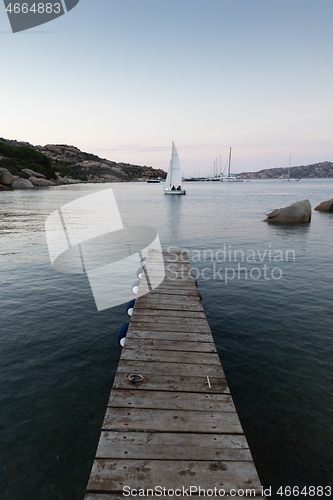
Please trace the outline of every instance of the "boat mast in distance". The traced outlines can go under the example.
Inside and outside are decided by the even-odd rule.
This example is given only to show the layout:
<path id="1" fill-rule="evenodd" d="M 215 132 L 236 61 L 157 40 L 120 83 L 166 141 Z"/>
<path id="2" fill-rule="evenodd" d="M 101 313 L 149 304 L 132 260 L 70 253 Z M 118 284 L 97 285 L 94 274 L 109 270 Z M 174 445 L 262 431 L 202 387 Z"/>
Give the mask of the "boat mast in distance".
<path id="1" fill-rule="evenodd" d="M 228 171 L 228 177 L 230 177 L 230 173 L 231 159 L 231 153 L 232 149 L 231 146 L 229 152 L 229 156 Z"/>
<path id="2" fill-rule="evenodd" d="M 220 182 L 243 182 L 243 179 L 236 175 L 231 175 L 231 159 L 232 149 L 231 146 L 229 150 L 228 165 L 228 175 L 226 176 L 221 176 L 220 180 L 222 181 Z"/>

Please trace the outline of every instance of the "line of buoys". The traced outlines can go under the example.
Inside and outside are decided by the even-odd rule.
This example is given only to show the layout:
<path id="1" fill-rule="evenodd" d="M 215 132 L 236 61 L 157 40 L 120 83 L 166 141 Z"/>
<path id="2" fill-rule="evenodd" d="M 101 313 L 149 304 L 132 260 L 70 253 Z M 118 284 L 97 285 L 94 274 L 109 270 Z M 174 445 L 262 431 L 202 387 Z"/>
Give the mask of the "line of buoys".
<path id="1" fill-rule="evenodd" d="M 132 292 L 136 295 L 138 292 L 140 281 L 142 277 L 144 272 L 145 262 L 146 258 L 145 257 L 141 259 L 141 266 L 137 270 L 136 274 L 138 279 L 133 283 L 132 288 Z M 129 322 L 125 322 L 120 328 L 117 337 L 118 343 L 122 348 L 124 345 L 127 332 L 129 326 Z M 128 302 L 126 310 L 127 316 L 131 317 L 133 313 L 134 306 L 136 299 L 132 299 L 132 300 Z"/>
<path id="2" fill-rule="evenodd" d="M 125 343 L 125 340 L 127 332 L 129 326 L 129 322 L 126 322 L 120 327 L 117 338 L 118 342 L 121 347 L 123 347 Z"/>

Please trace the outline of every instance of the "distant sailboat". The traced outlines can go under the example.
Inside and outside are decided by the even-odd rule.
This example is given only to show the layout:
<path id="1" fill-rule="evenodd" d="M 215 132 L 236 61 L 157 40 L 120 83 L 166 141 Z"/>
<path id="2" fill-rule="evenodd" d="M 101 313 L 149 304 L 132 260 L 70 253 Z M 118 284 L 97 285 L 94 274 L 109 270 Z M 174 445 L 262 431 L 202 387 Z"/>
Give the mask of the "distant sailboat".
<path id="1" fill-rule="evenodd" d="M 228 168 L 228 176 L 223 176 L 220 178 L 221 182 L 243 182 L 243 179 L 240 178 L 236 176 L 231 175 L 231 150 L 232 152 L 231 146 L 229 151 Z"/>
<path id="2" fill-rule="evenodd" d="M 290 178 L 291 162 L 291 153 L 289 156 L 289 160 L 288 175 L 288 181 L 293 180 L 291 181 L 295 181 L 297 182 L 301 180 L 299 177 L 298 179 L 292 178 L 292 179 Z"/>
<path id="3" fill-rule="evenodd" d="M 290 181 L 290 175 L 291 161 L 291 153 L 289 156 L 289 162 L 288 177 L 288 181 Z"/>
<path id="4" fill-rule="evenodd" d="M 177 150 L 173 142 L 172 143 L 172 156 L 170 161 L 169 168 L 165 184 L 164 194 L 177 195 L 186 195 L 185 190 L 182 189 L 182 178 L 180 164 L 178 155 Z"/>

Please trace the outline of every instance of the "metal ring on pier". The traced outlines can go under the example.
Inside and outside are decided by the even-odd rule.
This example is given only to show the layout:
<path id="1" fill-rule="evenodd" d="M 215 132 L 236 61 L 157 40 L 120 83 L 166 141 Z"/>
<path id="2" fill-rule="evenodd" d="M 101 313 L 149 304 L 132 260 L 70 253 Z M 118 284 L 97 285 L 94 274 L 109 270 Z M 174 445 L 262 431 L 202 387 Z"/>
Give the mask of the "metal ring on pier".
<path id="1" fill-rule="evenodd" d="M 130 374 L 128 377 L 128 378 L 132 383 L 139 382 L 143 381 L 144 377 L 142 375 L 138 374 Z"/>

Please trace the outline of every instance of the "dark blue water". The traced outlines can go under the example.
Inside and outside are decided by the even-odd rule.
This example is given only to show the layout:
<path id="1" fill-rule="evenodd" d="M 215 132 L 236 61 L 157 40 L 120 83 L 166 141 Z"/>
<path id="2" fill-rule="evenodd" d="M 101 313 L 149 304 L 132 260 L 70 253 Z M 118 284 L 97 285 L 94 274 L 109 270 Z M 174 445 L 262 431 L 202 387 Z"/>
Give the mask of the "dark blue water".
<path id="1" fill-rule="evenodd" d="M 262 221 L 268 211 L 308 197 L 313 207 L 333 195 L 333 180 L 326 180 L 278 181 L 255 181 L 238 184 L 208 183 L 187 183 L 188 196 L 182 197 L 163 196 L 161 185 L 133 184 L 114 184 L 101 187 L 113 187 L 124 224 L 150 226 L 157 229 L 164 248 L 172 246 L 187 249 L 198 276 L 203 302 L 230 388 L 263 485 L 275 491 L 281 486 L 332 486 L 333 470 L 333 324 L 331 300 L 333 289 L 332 251 L 333 245 L 333 215 L 313 212 L 312 223 L 292 226 L 272 226 Z M 2 192 L 0 202 L 1 235 L 0 246 L 1 333 L 0 338 L 0 454 L 1 500 L 83 500 L 84 494 L 120 352 L 116 340 L 117 331 L 126 318 L 124 305 L 97 313 L 88 281 L 85 276 L 58 274 L 50 266 L 43 226 L 47 215 L 67 202 L 101 188 L 91 185 L 53 188 L 30 192 Z"/>

